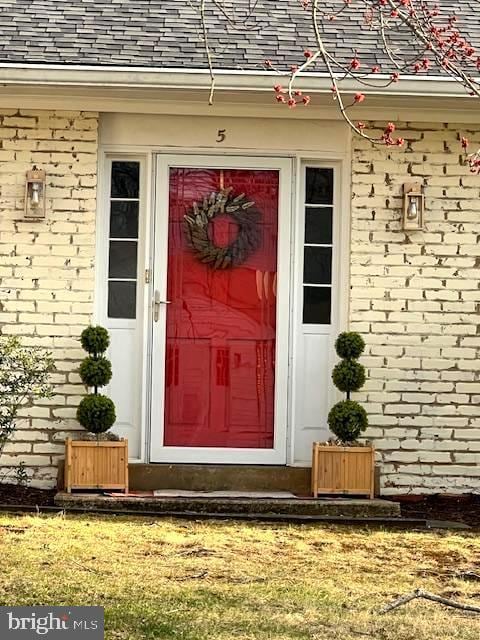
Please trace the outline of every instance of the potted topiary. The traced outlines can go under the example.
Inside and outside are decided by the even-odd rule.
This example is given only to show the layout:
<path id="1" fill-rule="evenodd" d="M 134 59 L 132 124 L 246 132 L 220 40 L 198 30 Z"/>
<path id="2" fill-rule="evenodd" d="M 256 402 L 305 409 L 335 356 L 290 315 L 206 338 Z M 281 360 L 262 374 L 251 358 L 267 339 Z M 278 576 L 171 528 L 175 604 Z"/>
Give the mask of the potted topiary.
<path id="1" fill-rule="evenodd" d="M 342 360 L 334 367 L 332 378 L 336 387 L 346 394 L 346 398 L 333 406 L 328 415 L 329 428 L 336 437 L 327 443 L 314 443 L 313 448 L 312 479 L 312 492 L 315 497 L 319 494 L 353 494 L 374 496 L 374 448 L 368 444 L 359 444 L 358 439 L 368 426 L 367 412 L 359 403 L 351 399 L 351 393 L 360 390 L 365 382 L 365 367 L 357 361 L 365 349 L 364 339 L 356 332 L 344 332 L 338 336 L 335 345 L 336 353 Z"/>
<path id="2" fill-rule="evenodd" d="M 89 433 L 79 440 L 66 439 L 65 488 L 68 493 L 73 489 L 104 489 L 128 491 L 128 442 L 124 439 L 119 440 L 115 435 L 107 432 L 114 424 L 116 419 L 115 406 L 112 400 L 106 396 L 98 393 L 98 389 L 108 384 L 112 376 L 111 362 L 104 356 L 109 344 L 109 335 L 106 329 L 99 326 L 90 326 L 82 332 L 80 340 L 83 348 L 89 355 L 82 361 L 79 371 L 80 376 L 87 388 L 93 389 L 93 393 L 86 395 L 81 401 L 77 411 L 77 420 Z"/>

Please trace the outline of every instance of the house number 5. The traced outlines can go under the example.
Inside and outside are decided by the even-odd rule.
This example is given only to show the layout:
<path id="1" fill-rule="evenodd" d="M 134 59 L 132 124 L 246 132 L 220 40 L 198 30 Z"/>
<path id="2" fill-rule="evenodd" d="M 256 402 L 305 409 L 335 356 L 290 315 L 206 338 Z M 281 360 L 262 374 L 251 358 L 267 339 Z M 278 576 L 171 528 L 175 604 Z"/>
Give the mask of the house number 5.
<path id="1" fill-rule="evenodd" d="M 226 137 L 226 129 L 219 129 L 218 132 L 217 136 L 218 136 L 216 141 L 217 143 L 221 143 L 225 141 Z"/>

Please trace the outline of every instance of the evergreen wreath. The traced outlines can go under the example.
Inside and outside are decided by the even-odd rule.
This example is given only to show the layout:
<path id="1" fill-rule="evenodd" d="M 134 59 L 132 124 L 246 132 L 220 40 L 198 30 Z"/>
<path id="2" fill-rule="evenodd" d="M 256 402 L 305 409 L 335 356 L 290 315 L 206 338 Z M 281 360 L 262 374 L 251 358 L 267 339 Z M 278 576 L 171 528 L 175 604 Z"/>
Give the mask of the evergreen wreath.
<path id="1" fill-rule="evenodd" d="M 224 269 L 241 265 L 259 248 L 261 240 L 260 226 L 261 214 L 254 202 L 249 200 L 244 193 L 234 196 L 231 187 L 210 194 L 210 196 L 205 196 L 202 203 L 194 202 L 190 210 L 184 217 L 184 232 L 188 243 L 190 247 L 201 262 L 209 265 L 214 269 Z M 210 223 L 219 215 L 230 215 L 238 225 L 239 229 L 235 240 L 225 247 L 215 245 L 210 236 Z"/>

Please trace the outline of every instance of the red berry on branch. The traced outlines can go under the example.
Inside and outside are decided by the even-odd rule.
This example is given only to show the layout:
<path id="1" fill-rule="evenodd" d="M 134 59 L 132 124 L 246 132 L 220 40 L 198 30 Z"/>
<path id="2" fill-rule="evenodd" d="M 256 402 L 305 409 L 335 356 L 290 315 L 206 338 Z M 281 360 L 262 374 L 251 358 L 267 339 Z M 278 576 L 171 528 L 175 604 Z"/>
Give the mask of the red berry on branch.
<path id="1" fill-rule="evenodd" d="M 469 141 L 468 138 L 464 137 L 462 137 L 461 140 L 461 145 L 465 150 L 467 149 L 469 145 Z"/>
<path id="2" fill-rule="evenodd" d="M 302 101 L 305 106 L 306 106 L 310 103 L 311 99 L 311 97 L 309 96 L 303 96 Z"/>
<path id="3" fill-rule="evenodd" d="M 297 103 L 296 104 L 296 100 L 292 98 L 291 97 L 288 101 L 288 104 L 289 108 L 295 108 Z"/>
<path id="4" fill-rule="evenodd" d="M 307 59 L 311 58 L 313 55 L 313 53 L 309 50 L 305 50 L 304 53 L 304 57 Z"/>
<path id="5" fill-rule="evenodd" d="M 362 130 L 366 128 L 366 126 L 364 122 L 360 121 L 356 124 L 357 129 Z"/>
<path id="6" fill-rule="evenodd" d="M 403 146 L 404 142 L 405 142 L 404 138 L 400 137 L 398 139 L 397 137 L 396 144 L 398 146 Z"/>
<path id="7" fill-rule="evenodd" d="M 352 60 L 350 63 L 350 68 L 355 70 L 360 68 L 361 64 L 359 59 L 355 57 Z"/>
<path id="8" fill-rule="evenodd" d="M 276 97 L 277 102 L 281 103 L 285 103 L 286 101 L 285 97 L 283 95 L 279 94 Z"/>
<path id="9" fill-rule="evenodd" d="M 264 61 L 266 62 L 264 63 L 267 68 L 271 68 L 273 65 L 272 66 L 272 61 L 268 59 Z"/>
<path id="10" fill-rule="evenodd" d="M 275 85 L 274 87 L 274 91 L 277 93 L 282 93 L 284 90 L 282 86 L 283 85 Z"/>
<path id="11" fill-rule="evenodd" d="M 373 66 L 371 71 L 373 72 L 371 73 L 379 73 L 380 71 L 380 67 L 378 65 L 374 65 L 376 66 Z"/>
<path id="12" fill-rule="evenodd" d="M 385 132 L 386 134 L 391 133 L 396 130 L 394 129 L 396 128 L 394 123 L 390 122 L 386 125 Z"/>
<path id="13" fill-rule="evenodd" d="M 360 103 L 364 101 L 365 99 L 365 95 L 362 93 L 359 92 L 355 94 L 354 98 L 354 102 L 356 103 Z"/>

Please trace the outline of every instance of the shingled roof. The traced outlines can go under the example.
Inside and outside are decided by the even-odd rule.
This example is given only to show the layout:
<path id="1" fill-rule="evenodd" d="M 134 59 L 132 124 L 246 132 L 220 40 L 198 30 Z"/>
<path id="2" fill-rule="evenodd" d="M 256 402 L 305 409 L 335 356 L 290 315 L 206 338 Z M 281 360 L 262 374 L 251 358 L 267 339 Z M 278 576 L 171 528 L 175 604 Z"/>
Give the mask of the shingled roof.
<path id="1" fill-rule="evenodd" d="M 207 65 L 198 10 L 199 0 L 138 0 L 0 0 L 0 63 L 49 64 L 205 69 Z M 261 71 L 267 58 L 285 68 L 299 61 L 303 49 L 314 45 L 309 13 L 302 9 L 300 0 L 259 0 L 252 16 L 242 28 L 234 28 L 223 15 L 207 1 L 210 41 L 216 69 Z M 378 48 L 368 31 L 362 28 L 363 17 L 354 6 L 343 12 L 340 18 L 323 26 L 327 44 L 341 60 L 350 60 L 353 46 L 365 60 L 373 64 L 377 62 Z M 474 44 L 480 42 L 480 4 L 475 0 L 440 0 L 440 4 L 459 15 Z M 248 0 L 221 0 L 226 9 L 236 11 L 239 18 L 247 12 Z M 343 0 L 324 0 L 323 6 L 334 9 L 343 6 Z"/>

